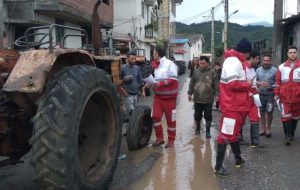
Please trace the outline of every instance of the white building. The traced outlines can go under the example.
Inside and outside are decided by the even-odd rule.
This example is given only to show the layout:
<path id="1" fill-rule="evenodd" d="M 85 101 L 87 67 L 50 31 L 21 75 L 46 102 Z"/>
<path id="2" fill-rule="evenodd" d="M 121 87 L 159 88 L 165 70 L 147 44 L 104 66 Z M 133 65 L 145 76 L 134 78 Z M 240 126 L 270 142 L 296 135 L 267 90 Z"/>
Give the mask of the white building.
<path id="1" fill-rule="evenodd" d="M 189 40 L 190 39 L 177 39 L 175 40 L 176 46 L 174 50 L 174 57 L 176 61 L 183 61 L 187 63 L 188 63 L 189 60 L 191 60 L 191 44 Z"/>
<path id="2" fill-rule="evenodd" d="M 157 33 L 153 27 L 148 27 L 154 21 L 158 18 L 157 14 L 158 8 L 157 0 L 132 0 L 128 1 L 122 0 L 114 0 L 114 25 L 112 33 L 115 43 L 119 43 L 121 42 L 127 44 L 130 50 L 135 49 L 145 49 L 145 55 L 147 60 L 151 60 L 151 51 L 157 37 Z"/>
<path id="3" fill-rule="evenodd" d="M 190 55 L 191 59 L 194 57 L 200 57 L 202 55 L 203 51 L 202 52 L 202 47 L 204 40 L 204 38 L 202 34 L 198 35 L 195 35 L 190 38 L 191 48 Z"/>

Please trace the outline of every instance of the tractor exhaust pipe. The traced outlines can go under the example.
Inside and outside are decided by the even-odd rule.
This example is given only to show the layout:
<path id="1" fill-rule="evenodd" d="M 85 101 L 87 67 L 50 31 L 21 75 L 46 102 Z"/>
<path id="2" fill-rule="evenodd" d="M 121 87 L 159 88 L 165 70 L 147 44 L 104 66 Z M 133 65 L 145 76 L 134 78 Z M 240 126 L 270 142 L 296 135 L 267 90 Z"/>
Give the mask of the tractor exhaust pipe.
<path id="1" fill-rule="evenodd" d="M 102 2 L 108 5 L 109 5 L 109 0 L 97 0 L 93 8 L 92 19 L 92 40 L 94 48 L 94 54 L 97 56 L 101 55 L 100 54 L 100 49 L 102 46 L 102 35 L 100 23 L 100 19 L 98 13 L 98 8 Z"/>

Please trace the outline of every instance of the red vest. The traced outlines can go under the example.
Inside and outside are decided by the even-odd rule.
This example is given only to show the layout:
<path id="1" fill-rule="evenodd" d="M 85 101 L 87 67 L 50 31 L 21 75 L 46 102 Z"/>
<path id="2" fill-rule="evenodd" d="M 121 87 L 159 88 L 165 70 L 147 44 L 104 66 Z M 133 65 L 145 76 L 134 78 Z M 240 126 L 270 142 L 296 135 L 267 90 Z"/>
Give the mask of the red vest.
<path id="1" fill-rule="evenodd" d="M 176 64 L 164 57 L 160 59 L 159 64 L 156 64 L 156 67 L 154 71 L 154 75 L 156 80 L 159 81 L 160 85 L 159 87 L 153 89 L 156 97 L 157 96 L 162 99 L 175 98 L 176 98 L 178 94 L 178 86 L 179 86 L 177 78 L 177 73 L 178 69 Z"/>
<path id="2" fill-rule="evenodd" d="M 276 76 L 276 82 L 277 88 L 274 89 L 274 91 L 275 95 L 279 95 L 280 99 L 281 102 L 294 103 L 300 103 L 300 60 L 297 60 L 293 68 L 292 69 L 289 61 L 287 61 L 280 65 L 277 71 Z"/>

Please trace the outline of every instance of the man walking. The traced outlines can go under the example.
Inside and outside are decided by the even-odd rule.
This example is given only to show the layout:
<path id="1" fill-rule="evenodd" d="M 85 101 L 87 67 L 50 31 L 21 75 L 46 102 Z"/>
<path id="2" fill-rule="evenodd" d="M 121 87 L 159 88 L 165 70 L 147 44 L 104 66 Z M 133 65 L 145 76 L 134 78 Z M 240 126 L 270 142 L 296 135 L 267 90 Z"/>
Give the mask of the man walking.
<path id="1" fill-rule="evenodd" d="M 271 60 L 271 56 L 267 54 L 263 56 L 263 62 L 262 66 L 257 69 L 256 72 L 257 82 L 256 82 L 258 89 L 260 100 L 262 105 L 260 108 L 260 113 L 262 130 L 260 133 L 261 136 L 266 135 L 267 138 L 271 137 L 271 126 L 273 118 L 274 102 L 274 93 L 275 75 L 277 71 L 277 69 L 273 66 L 272 65 Z"/>
<path id="2" fill-rule="evenodd" d="M 248 113 L 248 117 L 250 122 L 250 141 L 251 139 L 250 146 L 253 148 L 261 147 L 259 145 L 259 116 L 258 111 L 259 113 L 259 109 L 255 104 L 254 99 L 254 95 L 257 94 L 256 85 L 256 74 L 255 69 L 259 62 L 259 53 L 255 51 L 254 51 L 250 53 L 250 54 L 248 62 L 246 62 L 246 79 L 249 80 L 253 81 L 253 84 L 249 91 L 249 97 L 250 95 L 249 102 L 250 100 L 249 105 L 250 105 Z M 243 129 L 241 129 L 241 139 L 240 144 L 248 144 L 243 139 Z"/>
<path id="3" fill-rule="evenodd" d="M 142 80 L 140 69 L 139 67 L 135 65 L 136 60 L 136 56 L 134 52 L 128 52 L 127 55 L 127 63 L 121 66 L 121 78 L 123 82 L 123 83 L 122 87 L 125 89 L 125 93 L 123 90 L 123 95 L 125 98 L 125 104 L 127 113 L 130 115 L 136 105 L 137 101 L 137 96 L 140 89 L 140 88 L 144 83 Z"/>
<path id="4" fill-rule="evenodd" d="M 214 69 L 209 66 L 209 58 L 201 55 L 199 64 L 199 68 L 195 70 L 193 75 L 191 78 L 189 85 L 188 98 L 191 102 L 193 95 L 195 114 L 194 112 L 194 117 L 196 124 L 195 135 L 200 135 L 200 127 L 203 111 L 204 113 L 204 117 L 206 121 L 206 139 L 211 137 L 210 131 L 212 120 L 212 106 L 214 99 L 214 97 L 218 98 L 218 94 L 219 88 L 218 84 L 219 82 L 216 74 Z"/>
<path id="5" fill-rule="evenodd" d="M 188 76 L 192 77 L 194 72 L 198 67 L 199 65 L 199 61 L 198 57 L 194 57 L 191 64 L 190 69 L 190 75 Z"/>
<path id="6" fill-rule="evenodd" d="M 236 48 L 225 52 L 224 54 L 225 60 L 223 66 L 220 84 L 220 106 L 222 115 L 220 125 L 220 131 L 217 138 L 217 153 L 216 158 L 215 173 L 219 176 L 226 177 L 228 173 L 223 166 L 223 160 L 224 160 L 227 142 L 230 142 L 231 148 L 235 158 L 235 166 L 240 167 L 245 161 L 242 159 L 239 141 L 240 139 L 240 131 L 245 122 L 249 108 L 249 97 L 248 92 L 252 85 L 252 80 L 246 81 L 246 67 L 245 62 L 249 55 L 252 50 L 252 45 L 247 39 L 243 39 L 237 44 Z"/>
<path id="7" fill-rule="evenodd" d="M 276 83 L 277 87 L 275 90 L 275 100 L 279 100 L 281 104 L 281 111 L 282 115 L 281 119 L 285 135 L 285 139 L 284 141 L 286 145 L 290 145 L 292 139 L 294 139 L 294 135 L 297 125 L 298 120 L 300 117 L 300 61 L 297 57 L 297 46 L 289 46 L 287 56 L 288 56 L 288 60 L 280 65 L 278 70 L 276 74 Z"/>
<path id="8" fill-rule="evenodd" d="M 159 62 L 155 66 L 154 71 L 155 79 L 157 82 L 151 85 L 153 89 L 154 93 L 153 110 L 153 114 L 152 118 L 154 122 L 154 127 L 157 140 L 153 144 L 153 146 L 158 146 L 164 144 L 163 129 L 161 119 L 164 113 L 166 118 L 168 127 L 168 142 L 165 146 L 165 148 L 173 147 L 176 135 L 176 102 L 178 91 L 177 69 L 177 65 L 165 57 L 166 52 L 164 48 L 157 47 L 154 52 L 154 59 Z"/>

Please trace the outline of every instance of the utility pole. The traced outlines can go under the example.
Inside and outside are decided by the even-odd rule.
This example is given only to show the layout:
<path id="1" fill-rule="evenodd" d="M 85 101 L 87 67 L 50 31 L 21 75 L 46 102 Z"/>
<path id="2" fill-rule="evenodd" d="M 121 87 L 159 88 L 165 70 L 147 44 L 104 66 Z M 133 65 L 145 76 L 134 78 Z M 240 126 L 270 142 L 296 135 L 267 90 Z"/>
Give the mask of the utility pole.
<path id="1" fill-rule="evenodd" d="M 228 50 L 227 49 L 228 41 L 228 0 L 225 0 L 225 6 L 224 11 L 225 9 L 225 14 L 224 29 L 224 51 Z"/>
<path id="2" fill-rule="evenodd" d="M 281 21 L 283 17 L 283 0 L 275 0 L 274 3 L 274 32 L 272 54 L 273 52 L 273 61 L 275 65 L 279 65 L 282 61 L 284 57 L 282 55 L 286 54 L 285 53 L 282 48 L 283 46 L 283 26 Z"/>
<path id="3" fill-rule="evenodd" d="M 215 43 L 214 34 L 215 34 L 214 25 L 214 7 L 212 7 L 211 14 L 212 18 L 211 29 L 211 54 L 212 60 L 213 62 L 215 57 L 214 56 L 215 52 L 214 54 Z"/>

